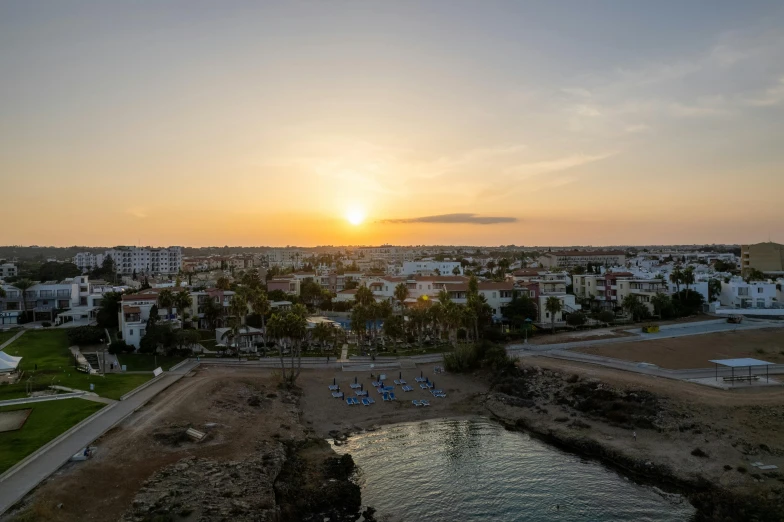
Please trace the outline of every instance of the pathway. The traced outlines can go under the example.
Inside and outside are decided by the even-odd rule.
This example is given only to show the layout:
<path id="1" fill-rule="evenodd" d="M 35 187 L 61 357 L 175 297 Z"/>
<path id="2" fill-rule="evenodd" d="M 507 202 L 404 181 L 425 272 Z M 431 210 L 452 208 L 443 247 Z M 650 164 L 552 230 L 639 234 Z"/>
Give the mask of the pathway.
<path id="1" fill-rule="evenodd" d="M 27 331 L 28 330 L 22 329 L 21 330 L 7 341 L 1 345 L 0 346 L 0 350 L 2 350 L 5 348 L 17 339 Z"/>
<path id="2" fill-rule="evenodd" d="M 73 429 L 32 455 L 24 466 L 13 468 L 0 476 L 0 514 L 3 513 L 69 460 L 71 456 L 92 442 L 165 389 L 176 382 L 199 364 L 194 361 L 190 361 L 173 372 L 167 372 L 155 382 L 125 400 L 112 403 Z"/>
<path id="3" fill-rule="evenodd" d="M 348 361 L 348 344 L 343 344 L 341 353 L 341 357 L 338 362 L 343 362 Z"/>

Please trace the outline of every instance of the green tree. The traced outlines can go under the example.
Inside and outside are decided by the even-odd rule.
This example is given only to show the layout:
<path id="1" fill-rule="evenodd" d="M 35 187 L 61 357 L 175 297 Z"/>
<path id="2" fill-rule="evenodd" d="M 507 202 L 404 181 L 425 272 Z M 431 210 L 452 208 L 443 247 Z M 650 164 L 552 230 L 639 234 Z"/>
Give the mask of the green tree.
<path id="1" fill-rule="evenodd" d="M 401 311 L 404 311 L 405 307 L 405 300 L 409 297 L 409 292 L 407 287 L 405 283 L 402 282 L 397 284 L 394 290 L 394 298 L 398 301 Z"/>
<path id="2" fill-rule="evenodd" d="M 764 281 L 767 279 L 764 273 L 758 269 L 754 268 L 750 268 L 745 272 L 744 279 L 745 283 L 749 283 L 753 281 Z"/>
<path id="3" fill-rule="evenodd" d="M 216 288 L 222 290 L 227 291 L 230 289 L 231 285 L 230 281 L 228 277 L 222 276 L 217 279 L 216 284 Z"/>
<path id="4" fill-rule="evenodd" d="M 641 302 L 636 294 L 630 294 L 623 298 L 622 305 L 621 305 L 624 310 L 631 315 L 633 321 L 638 321 L 649 316 L 648 308 Z"/>
<path id="5" fill-rule="evenodd" d="M 268 328 L 271 336 L 276 339 L 280 347 L 280 357 L 282 380 L 284 385 L 288 387 L 293 386 L 301 371 L 301 348 L 307 333 L 306 310 L 302 305 L 294 305 L 291 310 L 283 314 L 273 314 L 268 323 Z M 289 350 L 290 358 L 290 367 L 286 369 L 284 351 Z M 295 369 L 295 360 L 297 364 Z"/>
<path id="6" fill-rule="evenodd" d="M 158 298 L 158 304 L 159 306 L 167 309 L 167 319 L 170 319 L 172 314 L 172 309 L 175 303 L 174 299 L 174 295 L 173 291 L 168 288 L 166 288 L 159 293 Z"/>
<path id="7" fill-rule="evenodd" d="M 459 276 L 461 273 L 460 268 L 456 266 L 455 266 L 452 271 L 452 274 L 456 276 Z"/>
<path id="8" fill-rule="evenodd" d="M 82 273 L 74 263 L 45 262 L 39 267 L 38 278 L 41 281 L 62 281 L 63 279 L 75 277 Z"/>
<path id="9" fill-rule="evenodd" d="M 523 327 L 526 323 L 526 319 L 532 321 L 536 321 L 538 314 L 538 309 L 534 301 L 527 295 L 521 295 L 515 289 L 511 302 L 501 309 L 502 316 L 506 318 L 514 327 Z"/>
<path id="10" fill-rule="evenodd" d="M 263 339 L 266 344 L 266 317 L 269 313 L 271 309 L 271 305 L 266 293 L 260 287 L 251 289 L 247 296 L 250 307 L 253 313 L 261 317 L 262 331 L 264 332 Z"/>
<path id="11" fill-rule="evenodd" d="M 609 324 L 615 322 L 615 314 L 609 310 L 605 310 L 598 313 L 598 320 L 604 323 Z"/>
<path id="12" fill-rule="evenodd" d="M 251 268 L 242 276 L 241 281 L 242 285 L 247 287 L 251 289 L 260 289 L 264 286 L 262 281 L 256 268 Z"/>
<path id="13" fill-rule="evenodd" d="M 203 316 L 210 330 L 215 330 L 224 313 L 223 306 L 215 301 L 214 298 L 208 295 L 201 306 Z"/>
<path id="14" fill-rule="evenodd" d="M 357 337 L 358 344 L 361 345 L 367 330 L 367 322 L 369 319 L 369 311 L 367 307 L 360 305 L 358 305 L 353 307 L 350 318 L 350 329 Z"/>
<path id="15" fill-rule="evenodd" d="M 662 293 L 658 293 L 651 298 L 651 302 L 654 309 L 654 314 L 660 317 L 664 318 L 666 311 L 672 307 L 671 298 L 666 294 Z"/>
<path id="16" fill-rule="evenodd" d="M 118 327 L 118 319 L 122 301 L 122 293 L 118 292 L 110 292 L 103 295 L 96 318 L 99 326 L 103 328 L 114 328 Z"/>
<path id="17" fill-rule="evenodd" d="M 587 322 L 587 318 L 583 313 L 579 312 L 575 312 L 568 315 L 567 320 L 567 324 L 574 327 L 578 327 L 582 326 Z"/>
<path id="18" fill-rule="evenodd" d="M 186 290 L 183 289 L 173 294 L 173 305 L 177 310 L 178 314 L 183 322 L 184 323 L 185 318 L 186 314 L 186 310 L 190 309 L 192 305 L 192 299 L 190 293 Z"/>
<path id="19" fill-rule="evenodd" d="M 371 290 L 367 286 L 363 285 L 358 287 L 355 296 L 355 302 L 361 306 L 368 306 L 372 303 L 375 302 L 375 298 Z"/>
<path id="20" fill-rule="evenodd" d="M 402 338 L 404 334 L 405 321 L 403 316 L 399 315 L 392 315 L 385 320 L 383 327 L 383 332 L 385 336 L 391 339 L 395 342 Z"/>
<path id="21" fill-rule="evenodd" d="M 683 281 L 683 273 L 680 267 L 676 266 L 670 274 L 670 281 L 676 285 L 676 292 L 679 293 L 680 291 L 680 286 Z"/>
<path id="22" fill-rule="evenodd" d="M 688 291 L 691 285 L 695 283 L 694 267 L 688 266 L 682 273 L 682 282 L 685 286 Z"/>
<path id="23" fill-rule="evenodd" d="M 708 281 L 709 303 L 714 301 L 719 299 L 718 298 L 721 293 L 721 280 L 714 278 Z"/>
<path id="24" fill-rule="evenodd" d="M 28 315 L 27 308 L 27 297 L 26 293 L 35 283 L 29 279 L 24 278 L 19 280 L 14 283 L 14 287 L 16 287 L 20 292 L 22 298 L 23 308 L 23 314 L 26 319 Z"/>
<path id="25" fill-rule="evenodd" d="M 548 297 L 545 303 L 545 310 L 550 313 L 551 319 L 551 324 L 552 332 L 555 333 L 555 326 L 554 326 L 556 314 L 562 311 L 563 307 L 563 304 L 561 300 L 554 296 L 550 296 L 552 297 Z"/>

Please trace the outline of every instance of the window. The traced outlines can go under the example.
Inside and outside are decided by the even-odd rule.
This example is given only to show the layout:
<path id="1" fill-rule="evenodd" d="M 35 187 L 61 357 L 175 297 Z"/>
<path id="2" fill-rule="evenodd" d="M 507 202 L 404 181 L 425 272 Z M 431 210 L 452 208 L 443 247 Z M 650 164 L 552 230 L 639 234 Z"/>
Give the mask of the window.
<path id="1" fill-rule="evenodd" d="M 764 289 L 762 287 L 758 287 L 757 290 L 757 292 L 758 294 L 763 293 Z"/>
<path id="2" fill-rule="evenodd" d="M 132 336 L 134 333 L 133 329 L 130 329 L 129 331 L 129 335 Z"/>

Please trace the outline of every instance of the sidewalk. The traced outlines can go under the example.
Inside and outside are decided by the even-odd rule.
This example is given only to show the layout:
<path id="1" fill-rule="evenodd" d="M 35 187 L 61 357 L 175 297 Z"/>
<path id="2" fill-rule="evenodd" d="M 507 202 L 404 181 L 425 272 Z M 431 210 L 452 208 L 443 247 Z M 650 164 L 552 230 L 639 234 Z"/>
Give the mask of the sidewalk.
<path id="1" fill-rule="evenodd" d="M 194 361 L 190 361 L 173 372 L 167 372 L 157 381 L 124 401 L 114 402 L 94 415 L 92 419 L 51 446 L 47 447 L 22 467 L 0 476 L 0 514 L 2 514 L 58 469 L 81 449 L 92 442 L 165 389 L 176 382 L 199 364 Z"/>
<path id="2" fill-rule="evenodd" d="M 0 346 L 0 350 L 2 350 L 5 348 L 17 339 L 27 331 L 28 330 L 22 329 L 21 330 L 7 341 L 1 345 Z"/>

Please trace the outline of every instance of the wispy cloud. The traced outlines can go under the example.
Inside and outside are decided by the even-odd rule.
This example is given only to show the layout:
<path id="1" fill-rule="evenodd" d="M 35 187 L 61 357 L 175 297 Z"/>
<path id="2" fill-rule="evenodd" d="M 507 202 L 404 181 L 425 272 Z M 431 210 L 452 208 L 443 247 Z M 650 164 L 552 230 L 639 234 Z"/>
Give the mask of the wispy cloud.
<path id="1" fill-rule="evenodd" d="M 379 223 L 398 224 L 425 223 L 452 224 L 470 224 L 485 225 L 517 222 L 518 218 L 505 216 L 480 216 L 474 213 L 454 213 L 410 218 L 400 218 L 380 220 Z"/>
<path id="2" fill-rule="evenodd" d="M 146 209 L 142 207 L 133 207 L 126 210 L 128 214 L 139 219 L 143 219 L 149 217 Z"/>
<path id="3" fill-rule="evenodd" d="M 784 75 L 778 79 L 776 84 L 767 89 L 760 96 L 750 97 L 745 100 L 746 104 L 753 106 L 763 107 L 775 106 L 784 103 Z"/>
<path id="4" fill-rule="evenodd" d="M 573 168 L 605 159 L 617 155 L 617 151 L 603 153 L 592 155 L 581 154 L 566 156 L 559 158 L 531 163 L 517 165 L 510 170 L 511 173 L 531 176 Z"/>

